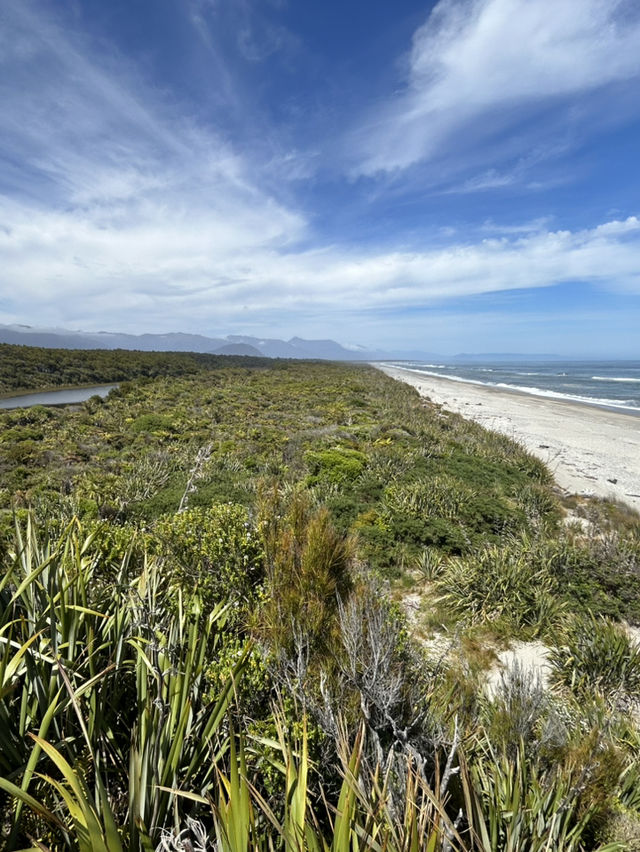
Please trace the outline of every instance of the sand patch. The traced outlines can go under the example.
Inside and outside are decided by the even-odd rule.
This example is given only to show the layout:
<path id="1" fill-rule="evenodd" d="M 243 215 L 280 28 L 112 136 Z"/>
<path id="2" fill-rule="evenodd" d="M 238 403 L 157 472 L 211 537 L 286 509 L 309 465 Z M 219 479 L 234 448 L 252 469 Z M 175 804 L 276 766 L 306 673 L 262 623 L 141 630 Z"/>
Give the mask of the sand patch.
<path id="1" fill-rule="evenodd" d="M 549 683 L 551 668 L 548 657 L 549 653 L 549 648 L 541 642 L 537 641 L 527 642 L 517 641 L 512 644 L 509 649 L 498 653 L 498 659 L 495 665 L 489 671 L 486 685 L 487 693 L 491 696 L 495 695 L 500 686 L 502 677 L 507 670 L 517 667 L 526 676 L 531 677 L 534 682 L 538 681 L 542 688 L 547 688 Z"/>

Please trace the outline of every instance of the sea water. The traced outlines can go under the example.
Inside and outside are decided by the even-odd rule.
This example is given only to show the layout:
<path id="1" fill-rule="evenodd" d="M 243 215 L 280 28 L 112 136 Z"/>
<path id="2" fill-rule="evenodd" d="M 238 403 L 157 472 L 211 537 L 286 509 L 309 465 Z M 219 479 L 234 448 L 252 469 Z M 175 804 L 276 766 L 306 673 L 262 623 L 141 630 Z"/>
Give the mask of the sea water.
<path id="1" fill-rule="evenodd" d="M 401 367 L 417 373 L 521 392 L 537 396 L 600 406 L 640 415 L 640 361 L 512 361 L 461 363 L 447 363 L 446 358 L 439 362 L 403 361 L 393 362 L 393 366 Z"/>

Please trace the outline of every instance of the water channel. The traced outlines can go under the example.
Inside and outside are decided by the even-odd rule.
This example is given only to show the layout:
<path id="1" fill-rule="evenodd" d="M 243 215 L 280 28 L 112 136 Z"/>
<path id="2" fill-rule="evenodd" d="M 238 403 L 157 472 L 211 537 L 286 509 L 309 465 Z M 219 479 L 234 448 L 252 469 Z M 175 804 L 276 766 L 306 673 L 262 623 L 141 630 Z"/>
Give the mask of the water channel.
<path id="1" fill-rule="evenodd" d="M 110 391 L 118 386 L 117 384 L 111 384 L 80 388 L 72 388 L 31 393 L 0 399 L 0 409 L 11 409 L 41 405 L 64 405 L 82 402 L 96 395 L 106 397 Z"/>

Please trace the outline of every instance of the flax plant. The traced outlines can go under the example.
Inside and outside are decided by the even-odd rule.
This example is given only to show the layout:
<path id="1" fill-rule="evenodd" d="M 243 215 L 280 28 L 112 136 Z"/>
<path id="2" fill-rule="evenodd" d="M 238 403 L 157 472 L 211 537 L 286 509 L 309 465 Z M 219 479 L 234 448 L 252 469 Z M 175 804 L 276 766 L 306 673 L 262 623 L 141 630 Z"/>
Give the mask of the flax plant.
<path id="1" fill-rule="evenodd" d="M 584 792 L 588 772 L 584 767 L 543 769 L 528 755 L 522 741 L 514 758 L 497 754 L 486 739 L 479 743 L 482 752 L 470 767 L 464 766 L 462 776 L 474 840 L 472 848 L 478 852 L 576 852 L 586 849 L 596 849 L 600 852 L 621 852 L 626 848 L 623 843 L 613 842 L 602 845 L 592 842 L 593 829 L 599 816 L 598 805 L 585 799 Z"/>
<path id="2" fill-rule="evenodd" d="M 170 594 L 158 561 L 144 559 L 141 565 L 131 565 L 132 547 L 122 553 L 111 588 L 100 586 L 101 549 L 75 520 L 56 541 L 41 540 L 31 518 L 24 529 L 16 528 L 16 549 L 8 555 L 0 587 L 0 767 L 2 788 L 16 799 L 7 846 L 14 849 L 23 831 L 24 804 L 49 823 L 58 838 L 78 837 L 78 849 L 101 849 L 84 845 L 86 831 L 96 824 L 113 849 L 113 827 L 116 823 L 125 849 L 152 848 L 163 826 L 179 824 L 181 816 L 175 795 L 162 788 L 188 785 L 204 793 L 215 783 L 215 755 L 224 751 L 224 738 L 216 739 L 246 655 L 241 658 L 213 699 L 208 696 L 204 673 L 220 641 L 228 609 L 223 603 L 205 614 L 196 595 Z"/>

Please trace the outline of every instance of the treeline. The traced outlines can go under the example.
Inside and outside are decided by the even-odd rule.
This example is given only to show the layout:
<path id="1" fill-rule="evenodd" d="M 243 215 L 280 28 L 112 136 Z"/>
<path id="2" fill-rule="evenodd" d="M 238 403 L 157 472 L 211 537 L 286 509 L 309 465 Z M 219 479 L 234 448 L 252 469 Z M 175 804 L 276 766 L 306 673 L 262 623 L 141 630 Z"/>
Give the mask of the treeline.
<path id="1" fill-rule="evenodd" d="M 220 356 L 197 353 L 167 352 L 149 352 L 122 350 L 82 350 L 52 349 L 6 344 L 0 344 L 0 394 L 8 394 L 25 390 L 44 390 L 58 387 L 103 384 L 139 378 L 153 378 L 157 376 L 179 376 L 192 374 L 204 369 L 213 369 L 226 365 L 243 364 L 247 359 L 240 356 Z M 270 364 L 270 359 L 251 358 L 248 362 Z"/>

